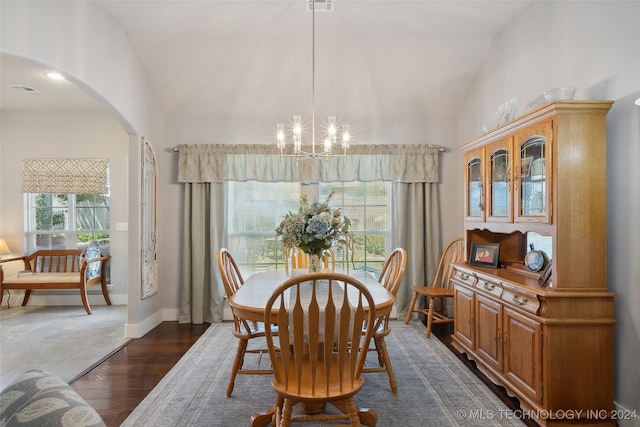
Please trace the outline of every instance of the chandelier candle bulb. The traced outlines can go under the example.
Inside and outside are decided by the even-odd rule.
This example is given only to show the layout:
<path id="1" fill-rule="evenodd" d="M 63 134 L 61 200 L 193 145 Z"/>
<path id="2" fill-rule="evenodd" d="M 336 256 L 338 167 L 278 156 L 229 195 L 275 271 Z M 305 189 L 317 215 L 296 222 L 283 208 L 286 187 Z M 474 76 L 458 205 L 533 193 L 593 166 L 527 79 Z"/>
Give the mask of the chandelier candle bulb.
<path id="1" fill-rule="evenodd" d="M 342 148 L 345 150 L 349 148 L 350 136 L 350 125 L 348 124 L 343 124 L 342 127 Z"/>
<path id="2" fill-rule="evenodd" d="M 297 153 L 301 151 L 301 142 L 302 128 L 301 115 L 293 115 L 293 134 L 294 152 Z"/>
<path id="3" fill-rule="evenodd" d="M 328 134 L 324 142 L 324 150 L 328 152 L 330 152 L 332 148 L 332 141 L 330 136 Z"/>
<path id="4" fill-rule="evenodd" d="M 284 124 L 277 124 L 277 148 L 282 149 L 286 146 L 285 145 Z"/>
<path id="5" fill-rule="evenodd" d="M 336 117 L 334 116 L 329 116 L 328 119 L 329 124 L 328 131 L 329 137 L 332 141 L 330 142 L 335 143 L 337 129 L 336 131 Z"/>

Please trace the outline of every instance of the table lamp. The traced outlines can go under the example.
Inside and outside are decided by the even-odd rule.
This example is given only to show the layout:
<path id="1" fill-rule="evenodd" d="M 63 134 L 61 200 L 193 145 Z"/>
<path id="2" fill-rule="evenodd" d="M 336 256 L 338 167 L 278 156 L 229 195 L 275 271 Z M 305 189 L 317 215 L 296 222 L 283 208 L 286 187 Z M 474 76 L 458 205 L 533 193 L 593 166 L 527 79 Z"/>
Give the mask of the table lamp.
<path id="1" fill-rule="evenodd" d="M 4 238 L 0 238 L 0 259 L 2 259 L 2 256 L 5 255 L 12 253 L 12 252 L 8 246 Z"/>

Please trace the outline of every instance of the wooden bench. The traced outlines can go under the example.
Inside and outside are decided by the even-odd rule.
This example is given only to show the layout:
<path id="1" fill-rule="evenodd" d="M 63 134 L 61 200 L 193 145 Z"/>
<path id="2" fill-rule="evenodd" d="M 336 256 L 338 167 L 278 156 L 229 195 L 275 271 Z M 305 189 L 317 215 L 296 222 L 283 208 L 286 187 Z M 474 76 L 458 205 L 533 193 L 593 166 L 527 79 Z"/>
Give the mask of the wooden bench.
<path id="1" fill-rule="evenodd" d="M 27 304 L 32 290 L 71 289 L 79 289 L 83 304 L 87 314 L 91 314 L 91 310 L 87 296 L 87 288 L 93 285 L 100 284 L 107 305 L 112 305 L 107 290 L 106 276 L 104 274 L 110 256 L 102 256 L 86 260 L 82 259 L 83 250 L 39 250 L 30 255 L 0 261 L 0 305 L 4 296 L 4 290 L 25 290 L 22 306 Z M 23 260 L 25 269 L 14 276 L 5 278 L 1 263 Z M 96 271 L 94 277 L 88 278 L 88 271 Z M 99 268 L 91 267 L 94 263 L 100 263 Z"/>

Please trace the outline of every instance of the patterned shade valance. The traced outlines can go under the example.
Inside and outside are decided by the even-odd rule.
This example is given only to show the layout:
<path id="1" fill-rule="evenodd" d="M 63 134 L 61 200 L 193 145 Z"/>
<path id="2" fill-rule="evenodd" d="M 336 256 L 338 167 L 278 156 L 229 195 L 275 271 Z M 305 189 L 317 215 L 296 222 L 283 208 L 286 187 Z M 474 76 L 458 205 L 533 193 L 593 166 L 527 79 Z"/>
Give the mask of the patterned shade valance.
<path id="1" fill-rule="evenodd" d="M 107 194 L 109 159 L 79 159 L 62 158 L 58 159 L 23 159 L 23 193 L 63 193 L 86 194 Z"/>

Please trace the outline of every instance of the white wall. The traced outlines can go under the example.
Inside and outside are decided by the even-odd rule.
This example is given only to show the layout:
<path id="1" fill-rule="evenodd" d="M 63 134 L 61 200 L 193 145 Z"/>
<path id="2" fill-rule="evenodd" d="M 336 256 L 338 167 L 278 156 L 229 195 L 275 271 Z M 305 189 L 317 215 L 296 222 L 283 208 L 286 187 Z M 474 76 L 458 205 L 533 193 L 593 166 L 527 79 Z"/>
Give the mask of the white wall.
<path id="1" fill-rule="evenodd" d="M 127 304 L 127 283 L 128 255 L 126 250 L 128 237 L 127 232 L 114 231 L 116 222 L 127 222 L 128 210 L 127 154 L 128 137 L 120 125 L 106 112 L 92 112 L 28 113 L 3 111 L 2 116 L 2 127 L 0 131 L 0 169 L 4 184 L 0 193 L 0 215 L 3 227 L 3 236 L 16 255 L 24 254 L 24 226 L 22 182 L 22 160 L 26 158 L 106 158 L 110 160 L 111 207 L 110 211 L 111 227 L 110 233 L 111 259 L 111 283 L 115 286 L 109 295 L 114 304 Z M 48 304 L 81 305 L 78 292 L 49 292 L 45 294 L 40 291 L 32 294 L 33 304 Z M 105 304 L 100 289 L 90 290 L 91 304 Z M 24 267 L 18 262 L 5 266 L 5 270 L 15 267 L 19 270 Z M 17 301 L 12 298 L 11 304 L 16 305 Z"/>
<path id="2" fill-rule="evenodd" d="M 637 212 L 640 207 L 640 148 L 640 108 L 632 103 L 640 94 L 640 2 L 559 2 L 533 2 L 495 41 L 459 119 L 459 129 L 462 141 L 467 141 L 478 135 L 483 116 L 508 99 L 517 97 L 521 111 L 544 90 L 560 86 L 573 86 L 577 88 L 575 99 L 607 99 L 616 101 L 608 116 L 607 149 L 607 209 L 608 288 L 615 293 L 615 314 L 617 318 L 615 344 L 615 402 L 628 409 L 640 411 L 640 366 L 637 361 L 640 353 L 640 288 L 636 280 L 640 275 L 640 237 Z"/>

